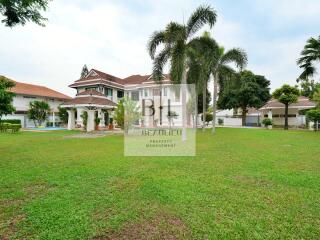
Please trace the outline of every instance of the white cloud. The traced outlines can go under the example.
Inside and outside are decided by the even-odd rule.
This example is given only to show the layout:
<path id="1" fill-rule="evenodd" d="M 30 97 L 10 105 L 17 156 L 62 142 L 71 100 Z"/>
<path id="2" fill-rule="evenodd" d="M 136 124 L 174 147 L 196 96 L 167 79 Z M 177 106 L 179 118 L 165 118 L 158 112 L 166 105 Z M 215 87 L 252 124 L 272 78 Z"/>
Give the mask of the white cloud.
<path id="1" fill-rule="evenodd" d="M 149 0 L 145 1 L 141 0 L 124 2 L 106 1 L 99 0 L 93 1 L 78 0 L 72 1 L 51 1 L 50 10 L 46 15 L 50 19 L 45 28 L 32 24 L 28 24 L 23 27 L 16 27 L 11 29 L 0 26 L 0 73 L 19 81 L 45 85 L 73 96 L 74 91 L 67 86 L 78 78 L 83 64 L 100 69 L 114 75 L 121 77 L 139 73 L 144 74 L 150 72 L 152 63 L 146 51 L 146 45 L 149 37 L 153 31 L 161 29 L 170 21 L 186 21 L 188 16 L 200 4 L 194 1 L 172 0 L 153 1 Z M 276 87 L 286 82 L 294 83 L 299 70 L 294 64 L 305 41 L 311 35 L 308 33 L 291 37 L 282 36 L 266 39 L 258 33 L 246 26 L 242 19 L 225 18 L 224 12 L 218 12 L 218 21 L 213 32 L 214 37 L 227 48 L 236 47 L 242 47 L 249 53 L 249 68 L 260 74 L 266 75 L 272 82 L 272 88 Z M 287 15 L 286 19 L 299 18 L 306 20 L 318 14 L 320 5 L 306 3 L 304 8 L 307 12 L 300 11 L 302 1 L 290 1 L 285 0 L 270 2 L 265 1 L 255 2 L 253 7 L 258 11 L 269 11 L 270 18 L 275 19 Z M 242 18 L 251 17 L 246 12 Z M 291 2 L 292 8 L 285 10 Z"/>

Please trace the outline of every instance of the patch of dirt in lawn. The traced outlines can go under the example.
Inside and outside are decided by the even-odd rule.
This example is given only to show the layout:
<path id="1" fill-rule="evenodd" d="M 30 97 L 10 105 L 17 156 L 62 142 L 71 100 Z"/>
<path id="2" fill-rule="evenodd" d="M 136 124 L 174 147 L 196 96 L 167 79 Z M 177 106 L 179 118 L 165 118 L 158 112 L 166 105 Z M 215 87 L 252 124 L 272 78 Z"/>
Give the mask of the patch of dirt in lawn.
<path id="1" fill-rule="evenodd" d="M 118 231 L 111 231 L 93 238 L 95 240 L 110 240 L 108 239 L 117 240 L 121 240 L 130 239 L 135 240 L 164 239 L 170 240 L 183 239 L 190 239 L 190 232 L 184 223 L 178 218 L 174 216 L 167 214 L 162 214 L 150 219 L 144 220 L 137 223 L 128 223 L 125 227 Z"/>
<path id="2" fill-rule="evenodd" d="M 265 179 L 261 179 L 253 177 L 248 176 L 238 175 L 233 177 L 234 180 L 239 183 L 244 184 L 260 187 L 269 187 L 273 186 L 273 184 L 272 182 Z"/>

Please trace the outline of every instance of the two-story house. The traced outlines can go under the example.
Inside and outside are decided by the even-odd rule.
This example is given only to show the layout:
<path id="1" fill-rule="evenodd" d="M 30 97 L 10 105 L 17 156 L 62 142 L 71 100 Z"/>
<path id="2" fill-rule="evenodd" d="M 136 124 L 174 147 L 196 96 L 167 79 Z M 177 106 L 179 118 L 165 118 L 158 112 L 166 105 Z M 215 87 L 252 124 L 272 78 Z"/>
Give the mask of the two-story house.
<path id="1" fill-rule="evenodd" d="M 83 121 L 81 115 L 85 110 L 88 114 L 87 132 L 94 130 L 94 120 L 97 116 L 101 119 L 100 124 L 101 127 L 106 126 L 113 115 L 113 111 L 120 99 L 126 96 L 133 100 L 138 102 L 139 107 L 143 107 L 143 99 L 146 105 L 153 103 L 155 109 L 161 108 L 162 112 L 156 110 L 156 114 L 144 117 L 140 120 L 139 124 L 151 127 L 162 125 L 181 124 L 181 97 L 180 88 L 176 89 L 174 85 L 172 84 L 168 75 L 164 75 L 164 78 L 161 84 L 155 82 L 150 75 L 133 75 L 123 79 L 108 74 L 92 68 L 87 76 L 74 82 L 74 83 L 68 86 L 77 90 L 76 97 L 68 101 L 62 106 L 68 109 L 69 116 L 68 129 L 72 129 L 83 126 Z M 177 116 L 168 118 L 168 110 Z"/>
<path id="2" fill-rule="evenodd" d="M 51 111 L 50 115 L 47 121 L 48 121 L 54 124 L 59 122 L 58 111 L 58 106 L 71 99 L 70 97 L 66 95 L 49 88 L 42 86 L 14 81 L 16 86 L 9 90 L 15 94 L 13 101 L 13 105 L 16 110 L 14 113 L 4 116 L 3 115 L 3 119 L 20 119 L 22 127 L 27 128 L 34 127 L 34 122 L 28 118 L 27 111 L 28 113 L 30 102 L 35 101 L 44 101 L 48 103 L 50 107 Z"/>

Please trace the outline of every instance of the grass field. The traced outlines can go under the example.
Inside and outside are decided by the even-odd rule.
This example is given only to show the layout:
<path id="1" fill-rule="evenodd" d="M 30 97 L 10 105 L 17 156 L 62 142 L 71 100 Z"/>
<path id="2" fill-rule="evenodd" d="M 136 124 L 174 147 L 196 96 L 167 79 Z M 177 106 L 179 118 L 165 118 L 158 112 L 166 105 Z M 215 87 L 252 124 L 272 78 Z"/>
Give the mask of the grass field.
<path id="1" fill-rule="evenodd" d="M 16 134 L 0 134 L 0 239 L 246 239 L 320 239 L 320 134 L 312 132 L 295 131 L 240 129 L 224 129 L 218 129 L 216 135 L 212 136 L 209 131 L 197 133 L 197 157 L 123 157 L 123 136 L 113 136 L 91 139 L 75 139 L 62 137 L 75 132 L 59 132 L 41 133 L 23 132 Z"/>

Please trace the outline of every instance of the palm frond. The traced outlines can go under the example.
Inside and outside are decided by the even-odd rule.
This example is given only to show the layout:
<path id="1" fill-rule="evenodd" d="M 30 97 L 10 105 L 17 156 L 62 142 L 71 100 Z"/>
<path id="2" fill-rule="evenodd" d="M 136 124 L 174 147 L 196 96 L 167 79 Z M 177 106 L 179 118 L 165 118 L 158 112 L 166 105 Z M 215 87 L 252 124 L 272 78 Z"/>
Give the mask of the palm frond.
<path id="1" fill-rule="evenodd" d="M 166 43 L 171 45 L 178 41 L 185 40 L 186 38 L 186 30 L 185 26 L 175 22 L 170 22 L 167 26 L 165 30 L 165 39 Z"/>
<path id="2" fill-rule="evenodd" d="M 192 36 L 195 33 L 206 24 L 208 24 L 210 28 L 215 24 L 217 16 L 216 11 L 211 8 L 210 6 L 206 5 L 202 5 L 196 9 L 190 17 L 187 23 L 187 34 L 188 36 Z"/>
<path id="3" fill-rule="evenodd" d="M 222 64 L 235 63 L 237 67 L 241 70 L 246 66 L 247 62 L 247 55 L 244 50 L 237 48 L 233 48 L 225 53 L 221 58 L 221 62 Z"/>
<path id="4" fill-rule="evenodd" d="M 151 59 L 154 59 L 156 50 L 158 46 L 162 43 L 164 43 L 165 39 L 165 32 L 163 31 L 155 31 L 150 38 L 148 44 L 147 48 Z"/>
<path id="5" fill-rule="evenodd" d="M 153 79 L 157 82 L 161 82 L 163 79 L 163 69 L 168 60 L 170 56 L 170 48 L 165 48 L 154 58 L 153 63 L 153 71 L 152 75 Z"/>
<path id="6" fill-rule="evenodd" d="M 186 66 L 186 61 L 185 63 L 186 58 L 186 54 L 185 47 L 186 47 L 183 41 L 177 41 L 174 46 L 171 50 L 171 67 L 170 72 L 171 80 L 175 83 L 180 83 L 182 79 L 182 77 L 183 71 Z"/>
<path id="7" fill-rule="evenodd" d="M 303 66 L 304 70 L 300 75 L 297 80 L 298 83 L 301 80 L 305 80 L 309 79 L 309 78 L 314 76 L 317 72 L 315 67 L 311 65 L 306 65 L 304 68 Z"/>

